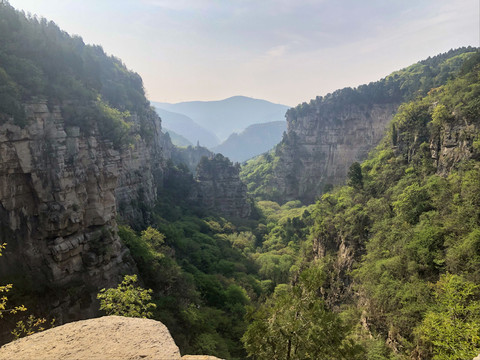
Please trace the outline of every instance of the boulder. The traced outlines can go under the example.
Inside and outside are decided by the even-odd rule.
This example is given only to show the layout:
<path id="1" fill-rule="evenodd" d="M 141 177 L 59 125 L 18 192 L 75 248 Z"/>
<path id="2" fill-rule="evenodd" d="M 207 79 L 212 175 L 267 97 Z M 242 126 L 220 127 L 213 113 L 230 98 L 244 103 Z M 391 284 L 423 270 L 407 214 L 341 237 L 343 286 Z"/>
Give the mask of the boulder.
<path id="1" fill-rule="evenodd" d="M 0 360 L 7 360 L 15 359 L 20 360 L 29 360 L 33 359 L 40 360 L 62 359 L 77 360 L 106 360 L 141 359 L 180 360 L 181 356 L 179 350 L 165 325 L 160 322 L 149 319 L 131 318 L 116 316 L 107 316 L 99 318 L 74 322 L 40 332 L 7 344 L 0 348 Z M 208 357 L 204 359 L 217 359 Z"/>

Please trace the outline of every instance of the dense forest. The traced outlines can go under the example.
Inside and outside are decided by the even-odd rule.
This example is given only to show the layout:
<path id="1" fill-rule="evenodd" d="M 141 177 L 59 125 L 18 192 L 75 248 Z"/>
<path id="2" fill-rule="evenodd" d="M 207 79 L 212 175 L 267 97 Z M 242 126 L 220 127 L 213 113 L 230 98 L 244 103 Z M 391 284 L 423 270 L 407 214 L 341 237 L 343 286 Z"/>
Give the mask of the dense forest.
<path id="1" fill-rule="evenodd" d="M 477 49 L 462 48 L 422 61 L 376 82 L 353 89 L 343 89 L 289 110 L 291 116 L 303 116 L 310 111 L 330 113 L 350 103 L 402 102 L 381 144 L 361 163 L 352 164 L 345 185 L 327 188 L 316 203 L 305 206 L 299 201 L 283 202 L 266 183 L 277 160 L 276 149 L 243 165 L 243 178 L 249 188 L 252 211 L 248 218 L 228 218 L 201 206 L 186 195 L 195 181 L 187 166 L 167 161 L 162 186 L 158 188 L 158 199 L 152 208 L 136 203 L 147 216 L 142 221 L 130 222 L 118 216 L 118 234 L 136 263 L 142 286 L 151 290 L 152 318 L 165 323 L 182 353 L 210 354 L 227 359 L 398 359 L 471 359 L 480 353 L 480 58 Z M 131 116 L 146 118 L 155 116 L 145 96 L 141 78 L 126 68 L 119 59 L 105 54 L 100 46 L 85 45 L 80 37 L 71 37 L 51 22 L 17 12 L 5 1 L 0 6 L 0 125 L 10 122 L 22 127 L 27 123 L 25 103 L 43 100 L 50 107 L 60 106 L 65 123 L 75 125 L 88 135 L 95 129 L 117 149 L 128 148 L 131 141 Z M 9 301 L 28 302 L 29 292 L 19 284 L 14 284 Z M 148 139 L 153 134 L 146 121 L 138 135 Z M 202 159 L 203 166 L 209 166 L 209 159 Z"/>

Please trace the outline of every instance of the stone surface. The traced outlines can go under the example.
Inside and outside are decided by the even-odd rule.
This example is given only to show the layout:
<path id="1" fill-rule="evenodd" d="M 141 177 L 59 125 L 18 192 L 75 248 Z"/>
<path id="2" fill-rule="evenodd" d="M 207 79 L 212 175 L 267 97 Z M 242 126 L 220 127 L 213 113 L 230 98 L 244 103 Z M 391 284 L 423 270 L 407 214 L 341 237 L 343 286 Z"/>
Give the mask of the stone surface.
<path id="1" fill-rule="evenodd" d="M 438 135 L 430 139 L 430 149 L 432 157 L 436 161 L 437 173 L 444 176 L 450 173 L 451 170 L 455 168 L 458 163 L 465 161 L 471 158 L 478 158 L 478 150 L 474 150 L 473 143 L 480 131 L 479 124 L 462 118 L 446 124 L 442 129 Z"/>
<path id="2" fill-rule="evenodd" d="M 208 159 L 204 157 L 197 167 L 196 182 L 196 189 L 192 193 L 191 197 L 198 202 L 205 208 L 216 211 L 225 216 L 244 218 L 248 216 L 252 210 L 247 198 L 246 185 L 240 180 L 239 173 L 240 168 L 239 165 L 233 165 L 231 161 L 220 154 L 218 154 Z"/>
<path id="3" fill-rule="evenodd" d="M 100 318 L 74 322 L 44 331 L 15 341 L 0 348 L 0 360 L 7 360 L 15 359 L 20 360 L 49 360 L 53 359 L 84 360 L 110 360 L 142 359 L 175 360 L 181 358 L 179 350 L 166 327 L 160 322 L 148 319 L 130 318 L 115 316 L 109 316 Z M 217 359 L 208 357 L 204 359 Z"/>
<path id="4" fill-rule="evenodd" d="M 112 149 L 111 142 L 101 140 L 92 130 L 91 135 L 81 135 L 77 127 L 65 127 L 59 106 L 50 111 L 45 103 L 27 104 L 28 125 L 23 129 L 8 122 L 0 127 L 0 243 L 7 242 L 7 247 L 0 263 L 0 274 L 2 278 L 22 279 L 21 283 L 41 293 L 47 309 L 40 309 L 54 315 L 59 323 L 71 320 L 94 315 L 98 306 L 94 304 L 96 291 L 101 288 L 115 285 L 124 273 L 134 272 L 136 268 L 127 250 L 121 243 L 117 235 L 115 194 L 121 159 L 119 152 Z"/>
<path id="5" fill-rule="evenodd" d="M 358 105 L 348 104 L 334 111 L 324 111 L 320 108 L 314 109 L 303 115 L 297 115 L 292 112 L 287 112 L 288 132 L 276 150 L 276 154 L 279 158 L 279 162 L 275 165 L 270 187 L 276 189 L 284 201 L 299 199 L 306 203 L 313 203 L 316 197 L 321 194 L 327 184 L 336 185 L 341 184 L 345 181 L 348 170 L 353 162 L 360 162 L 366 158 L 369 151 L 373 149 L 382 139 L 399 104 L 388 104 Z"/>
<path id="6" fill-rule="evenodd" d="M 152 135 L 147 138 L 139 136 L 141 132 L 140 125 L 140 119 L 134 115 L 133 120 L 134 125 L 131 129 L 132 136 L 136 137 L 134 144 L 121 150 L 118 168 L 118 181 L 115 192 L 117 208 L 122 218 L 129 223 L 139 225 L 148 222 L 150 215 L 149 210 L 154 204 L 157 199 L 159 187 L 163 185 L 164 172 L 166 165 L 166 161 L 171 158 L 174 147 L 171 142 L 169 137 L 161 132 L 161 123 L 159 117 L 152 115 L 142 121 L 147 123 L 149 127 L 149 131 Z"/>

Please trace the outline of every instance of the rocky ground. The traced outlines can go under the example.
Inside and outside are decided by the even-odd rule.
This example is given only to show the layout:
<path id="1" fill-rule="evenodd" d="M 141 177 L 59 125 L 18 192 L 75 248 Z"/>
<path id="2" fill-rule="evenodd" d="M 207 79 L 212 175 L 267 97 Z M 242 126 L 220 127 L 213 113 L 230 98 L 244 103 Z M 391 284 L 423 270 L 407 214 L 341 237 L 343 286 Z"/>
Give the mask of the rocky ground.
<path id="1" fill-rule="evenodd" d="M 130 318 L 115 316 L 107 316 L 101 318 L 79 321 L 67 324 L 32 335 L 7 344 L 0 348 L 0 360 L 34 360 L 68 359 L 73 360 L 114 360 L 154 359 L 165 360 L 218 360 L 217 358 L 208 356 L 195 356 L 189 355 L 181 358 L 180 352 L 168 330 L 161 322 L 148 319 Z"/>

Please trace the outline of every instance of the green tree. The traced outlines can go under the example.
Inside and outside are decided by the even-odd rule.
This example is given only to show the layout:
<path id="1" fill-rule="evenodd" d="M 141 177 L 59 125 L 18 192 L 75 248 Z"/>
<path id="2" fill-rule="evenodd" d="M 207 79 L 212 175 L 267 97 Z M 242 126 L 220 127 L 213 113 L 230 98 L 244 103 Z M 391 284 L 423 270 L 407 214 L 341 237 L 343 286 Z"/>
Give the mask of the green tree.
<path id="1" fill-rule="evenodd" d="M 359 189 L 363 188 L 363 179 L 362 170 L 360 165 L 358 162 L 354 162 L 350 167 L 347 175 L 348 179 L 347 184 L 352 187 Z"/>
<path id="2" fill-rule="evenodd" d="M 277 287 L 272 297 L 256 311 L 252 311 L 247 315 L 251 322 L 242 339 L 249 356 L 256 359 L 278 359 L 297 360 L 316 359 L 354 359 L 363 351 L 360 347 L 347 340 L 349 329 L 343 323 L 338 315 L 328 310 L 319 293 L 320 286 L 324 283 L 325 274 L 322 267 L 312 266 L 301 274 L 297 284 L 290 286 L 282 284 Z"/>
<path id="3" fill-rule="evenodd" d="M 100 301 L 100 310 L 104 310 L 107 315 L 116 315 L 130 317 L 134 317 L 147 318 L 152 316 L 150 310 L 156 307 L 155 303 L 150 303 L 152 290 L 151 289 L 147 290 L 134 285 L 137 281 L 137 275 L 126 275 L 121 284 L 119 284 L 117 288 L 103 289 L 97 294 L 97 297 Z"/>
<path id="4" fill-rule="evenodd" d="M 147 229 L 142 231 L 141 234 L 142 240 L 146 241 L 148 244 L 152 245 L 154 249 L 158 251 L 161 249 L 165 242 L 165 235 L 161 233 L 156 229 L 149 226 Z"/>
<path id="5" fill-rule="evenodd" d="M 436 302 L 434 307 L 427 312 L 423 321 L 416 330 L 421 346 L 427 349 L 423 350 L 434 354 L 432 360 L 454 360 L 471 359 L 480 353 L 480 285 L 467 281 L 458 275 L 444 274 L 434 286 Z"/>

